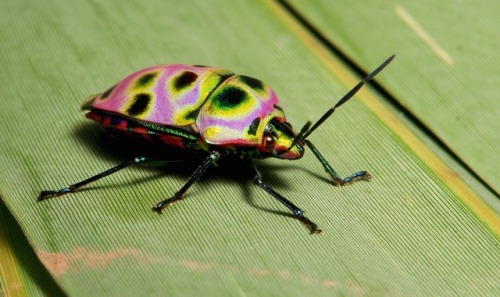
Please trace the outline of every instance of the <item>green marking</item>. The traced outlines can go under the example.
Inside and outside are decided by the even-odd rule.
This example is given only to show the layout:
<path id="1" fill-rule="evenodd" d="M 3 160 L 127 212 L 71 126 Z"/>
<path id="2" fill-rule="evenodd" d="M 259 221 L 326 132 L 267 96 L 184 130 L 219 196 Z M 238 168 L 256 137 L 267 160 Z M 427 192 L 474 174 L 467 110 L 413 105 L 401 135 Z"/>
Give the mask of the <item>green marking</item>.
<path id="1" fill-rule="evenodd" d="M 157 75 L 157 73 L 147 73 L 138 78 L 137 82 L 136 80 L 135 88 L 141 88 L 145 87 L 149 85 L 153 82 Z"/>
<path id="2" fill-rule="evenodd" d="M 248 100 L 247 94 L 245 91 L 235 87 L 225 87 L 219 92 L 214 95 L 213 102 L 216 108 L 225 109 L 232 109 L 242 104 Z"/>
<path id="3" fill-rule="evenodd" d="M 149 134 L 154 133 L 160 133 L 175 136 L 181 137 L 187 140 L 191 141 L 195 141 L 199 138 L 198 134 L 188 132 L 180 128 L 143 121 L 135 118 L 126 117 L 116 113 L 99 110 L 102 114 L 109 115 L 120 117 L 124 117 L 122 118 L 127 121 L 128 125 L 127 130 L 133 132 L 133 130 L 139 126 L 141 126 L 151 130 L 152 131 L 148 131 Z"/>
<path id="4" fill-rule="evenodd" d="M 189 120 L 195 120 L 197 117 L 199 112 L 199 108 L 197 109 L 192 110 L 185 114 L 184 119 Z"/>
<path id="5" fill-rule="evenodd" d="M 196 134 L 190 133 L 182 129 L 171 126 L 162 125 L 143 121 L 138 120 L 134 119 L 129 119 L 132 121 L 137 123 L 138 124 L 154 131 L 166 134 L 183 138 L 187 140 L 195 141 L 199 138 Z"/>
<path id="6" fill-rule="evenodd" d="M 257 118 L 254 119 L 249 127 L 248 132 L 249 135 L 256 135 L 256 133 L 258 129 L 259 124 L 261 119 L 257 117 Z"/>

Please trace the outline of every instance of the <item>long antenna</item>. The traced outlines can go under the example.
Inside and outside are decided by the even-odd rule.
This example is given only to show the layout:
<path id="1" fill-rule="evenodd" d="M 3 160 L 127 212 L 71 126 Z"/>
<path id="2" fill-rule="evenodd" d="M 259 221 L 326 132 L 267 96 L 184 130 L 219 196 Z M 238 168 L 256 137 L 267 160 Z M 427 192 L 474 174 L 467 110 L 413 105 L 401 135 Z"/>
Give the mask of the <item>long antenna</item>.
<path id="1" fill-rule="evenodd" d="M 341 99 L 336 103 L 336 105 L 326 112 L 308 131 L 304 133 L 300 140 L 302 142 L 317 128 L 325 121 L 334 113 L 335 109 L 339 107 L 350 99 L 360 90 L 363 85 L 369 81 L 377 74 L 387 66 L 395 57 L 395 55 L 392 55 L 372 72 L 369 74 L 360 82 L 352 89 Z"/>
<path id="2" fill-rule="evenodd" d="M 303 135 L 308 131 L 312 123 L 309 120 L 303 127 L 300 131 L 295 137 L 292 143 L 289 148 L 284 152 L 286 152 L 290 151 L 297 143 L 303 139 Z"/>

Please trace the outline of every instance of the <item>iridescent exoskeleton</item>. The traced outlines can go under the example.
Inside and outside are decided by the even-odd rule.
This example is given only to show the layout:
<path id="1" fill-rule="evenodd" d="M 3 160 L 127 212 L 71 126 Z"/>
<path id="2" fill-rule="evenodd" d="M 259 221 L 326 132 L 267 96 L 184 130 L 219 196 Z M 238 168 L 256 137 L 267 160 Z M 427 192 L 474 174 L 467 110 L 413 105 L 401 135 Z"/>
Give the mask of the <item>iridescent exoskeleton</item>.
<path id="1" fill-rule="evenodd" d="M 371 176 L 364 170 L 343 178 L 338 175 L 307 137 L 329 117 L 333 114 L 334 110 L 348 100 L 367 82 L 391 62 L 394 56 L 392 56 L 367 76 L 328 111 L 313 125 L 309 121 L 297 134 L 287 121 L 280 101 L 273 90 L 266 84 L 257 79 L 237 74 L 222 68 L 180 64 L 155 66 L 135 72 L 104 92 L 91 97 L 82 105 L 82 109 L 88 111 L 86 117 L 98 122 L 106 129 L 134 134 L 151 141 L 155 140 L 167 145 L 183 149 L 194 150 L 205 152 L 207 156 L 181 189 L 171 197 L 160 202 L 152 209 L 159 212 L 167 206 L 179 200 L 191 185 L 210 167 L 223 156 L 236 155 L 247 160 L 254 172 L 254 182 L 291 210 L 296 218 L 306 226 L 312 234 L 321 232 L 317 225 L 304 216 L 304 211 L 263 182 L 261 175 L 253 163 L 253 159 L 270 157 L 293 160 L 302 158 L 306 145 L 310 148 L 332 179 L 333 185 L 346 185 L 358 180 L 368 180 Z M 139 156 L 90 178 L 56 191 L 42 191 L 38 200 L 73 192 L 87 184 L 133 164 L 155 161 L 148 157 Z"/>

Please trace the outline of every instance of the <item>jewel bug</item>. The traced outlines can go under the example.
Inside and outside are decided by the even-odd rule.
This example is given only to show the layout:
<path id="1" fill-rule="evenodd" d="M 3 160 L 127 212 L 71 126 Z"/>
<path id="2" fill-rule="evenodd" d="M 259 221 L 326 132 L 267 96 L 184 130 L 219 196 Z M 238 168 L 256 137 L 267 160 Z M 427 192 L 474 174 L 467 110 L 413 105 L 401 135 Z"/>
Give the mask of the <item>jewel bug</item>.
<path id="1" fill-rule="evenodd" d="M 88 111 L 86 117 L 99 123 L 106 129 L 134 134 L 151 141 L 155 139 L 166 145 L 183 149 L 201 151 L 207 156 L 182 187 L 173 196 L 158 203 L 153 210 L 159 213 L 166 207 L 182 199 L 183 194 L 219 159 L 231 155 L 236 155 L 247 161 L 253 171 L 253 182 L 280 202 L 290 210 L 295 218 L 305 225 L 312 234 L 321 232 L 317 225 L 304 215 L 304 211 L 265 183 L 253 160 L 273 157 L 283 159 L 294 160 L 302 158 L 307 145 L 331 178 L 334 185 L 346 185 L 359 180 L 367 180 L 372 177 L 365 171 L 360 171 L 344 178 L 339 176 L 308 138 L 310 134 L 331 116 L 337 108 L 349 100 L 365 83 L 369 81 L 395 58 L 394 54 L 368 75 L 344 96 L 313 125 L 308 121 L 299 132 L 295 133 L 286 119 L 278 97 L 270 87 L 257 79 L 237 74 L 221 68 L 180 64 L 155 66 L 141 70 L 130 75 L 114 86 L 100 94 L 93 96 L 83 103 L 82 109 Z M 156 160 L 143 156 L 139 156 L 89 178 L 59 190 L 41 191 L 38 201 L 76 191 L 85 185 L 132 165 Z"/>

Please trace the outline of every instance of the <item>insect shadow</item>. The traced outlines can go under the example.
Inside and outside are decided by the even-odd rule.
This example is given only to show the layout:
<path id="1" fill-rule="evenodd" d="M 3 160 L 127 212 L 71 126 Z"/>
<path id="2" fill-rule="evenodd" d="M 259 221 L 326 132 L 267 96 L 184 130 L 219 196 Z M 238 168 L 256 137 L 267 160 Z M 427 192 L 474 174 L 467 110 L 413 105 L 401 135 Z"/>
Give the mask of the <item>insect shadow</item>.
<path id="1" fill-rule="evenodd" d="M 91 123 L 86 123 L 77 127 L 73 132 L 75 138 L 84 147 L 88 148 L 98 158 L 109 160 L 115 162 L 131 159 L 140 156 L 145 156 L 159 161 L 148 162 L 144 165 L 136 166 L 154 173 L 152 176 L 137 178 L 126 183 L 134 184 L 144 183 L 157 179 L 173 176 L 187 179 L 205 158 L 206 154 L 174 148 L 149 142 L 141 137 L 135 137 L 121 133 L 111 133 Z M 218 160 L 218 166 L 214 166 L 207 171 L 205 178 L 201 178 L 198 182 L 204 184 L 207 179 L 214 179 L 225 182 L 230 181 L 241 185 L 244 201 L 250 206 L 265 212 L 288 217 L 295 217 L 291 213 L 261 206 L 252 195 L 250 188 L 255 186 L 253 182 L 254 172 L 250 164 L 236 156 L 228 156 Z M 290 183 L 275 173 L 284 170 L 303 170 L 319 178 L 328 180 L 320 175 L 293 164 L 279 165 L 256 161 L 268 182 L 276 188 L 286 189 L 291 187 Z M 122 185 L 99 185 L 91 184 L 79 191 L 92 190 L 114 187 L 118 187 Z M 173 193 L 166 192 L 165 197 Z"/>

